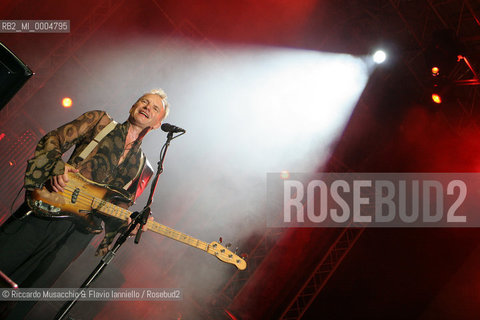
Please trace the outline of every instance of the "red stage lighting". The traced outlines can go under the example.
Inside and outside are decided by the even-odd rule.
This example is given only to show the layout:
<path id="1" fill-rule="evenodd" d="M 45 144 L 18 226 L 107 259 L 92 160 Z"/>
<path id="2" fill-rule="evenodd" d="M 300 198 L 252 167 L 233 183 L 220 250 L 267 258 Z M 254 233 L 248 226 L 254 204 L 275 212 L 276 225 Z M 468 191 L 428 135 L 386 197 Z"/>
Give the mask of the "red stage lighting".
<path id="1" fill-rule="evenodd" d="M 432 66 L 431 73 L 432 71 L 432 76 L 438 76 L 439 74 L 439 68 L 435 66 L 433 68 Z"/>
<path id="2" fill-rule="evenodd" d="M 229 318 L 233 320 L 237 320 L 237 317 L 236 317 L 230 312 L 226 309 L 224 309 L 225 313 L 227 314 Z"/>
<path id="3" fill-rule="evenodd" d="M 62 99 L 62 106 L 65 108 L 69 108 L 71 107 L 73 103 L 71 98 L 67 97 L 66 97 Z"/>

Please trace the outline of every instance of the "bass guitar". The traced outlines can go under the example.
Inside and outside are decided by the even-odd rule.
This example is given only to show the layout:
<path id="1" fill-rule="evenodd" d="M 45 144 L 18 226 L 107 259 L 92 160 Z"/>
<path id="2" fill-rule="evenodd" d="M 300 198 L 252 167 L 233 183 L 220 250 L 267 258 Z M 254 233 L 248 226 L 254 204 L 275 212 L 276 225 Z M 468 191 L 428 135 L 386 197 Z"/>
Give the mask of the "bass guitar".
<path id="1" fill-rule="evenodd" d="M 70 172 L 68 183 L 62 192 L 54 192 L 50 191 L 45 187 L 28 192 L 26 201 L 36 216 L 51 218 L 71 218 L 82 225 L 91 233 L 99 233 L 103 230 L 94 217 L 97 212 L 104 215 L 114 217 L 126 221 L 132 212 L 114 204 L 110 201 L 125 201 L 125 195 L 119 190 L 114 189 L 107 185 L 96 183 L 85 178 L 79 174 Z M 223 262 L 235 265 L 240 270 L 246 269 L 246 261 L 217 242 L 208 243 L 173 229 L 154 221 L 149 221 L 145 224 L 149 230 L 206 252 L 214 256 Z"/>

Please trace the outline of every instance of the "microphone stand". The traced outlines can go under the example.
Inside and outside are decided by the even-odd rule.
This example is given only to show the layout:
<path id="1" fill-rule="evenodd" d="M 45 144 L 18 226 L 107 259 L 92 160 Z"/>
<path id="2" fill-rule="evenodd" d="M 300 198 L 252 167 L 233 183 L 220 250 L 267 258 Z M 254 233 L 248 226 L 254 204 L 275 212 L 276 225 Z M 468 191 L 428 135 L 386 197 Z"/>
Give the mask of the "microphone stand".
<path id="1" fill-rule="evenodd" d="M 146 223 L 151 212 L 150 207 L 153 201 L 153 197 L 158 181 L 160 175 L 163 171 L 163 163 L 169 146 L 171 141 L 172 140 L 186 133 L 184 131 L 173 138 L 173 131 L 167 133 L 167 139 L 160 152 L 160 158 L 158 165 L 157 172 L 152 182 L 149 197 L 147 203 L 140 213 L 138 211 L 131 214 L 132 222 L 128 229 L 121 234 L 115 243 L 112 249 L 107 252 L 100 262 L 80 287 L 79 293 L 81 292 L 83 288 L 88 288 L 100 275 L 106 267 L 113 259 L 116 253 L 137 226 L 140 225 L 134 241 L 137 245 L 139 242 L 143 231 L 142 228 Z M 77 294 L 74 299 L 65 303 L 55 316 L 54 320 L 64 320 L 68 313 L 79 299 L 80 294 Z"/>

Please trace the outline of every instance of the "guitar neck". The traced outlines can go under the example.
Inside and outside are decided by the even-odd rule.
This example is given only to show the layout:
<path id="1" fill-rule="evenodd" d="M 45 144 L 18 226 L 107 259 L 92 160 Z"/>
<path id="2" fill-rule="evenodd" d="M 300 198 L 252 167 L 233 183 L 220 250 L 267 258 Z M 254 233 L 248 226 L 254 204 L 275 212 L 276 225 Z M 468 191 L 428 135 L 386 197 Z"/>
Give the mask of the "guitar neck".
<path id="1" fill-rule="evenodd" d="M 204 251 L 208 252 L 208 244 L 205 242 L 173 229 L 154 221 L 149 220 L 146 225 L 148 229 L 154 232 L 196 248 Z M 115 217 L 122 220 L 128 220 L 132 212 L 128 210 L 115 205 L 100 199 L 96 198 L 93 201 L 92 207 L 102 213 L 106 215 Z"/>

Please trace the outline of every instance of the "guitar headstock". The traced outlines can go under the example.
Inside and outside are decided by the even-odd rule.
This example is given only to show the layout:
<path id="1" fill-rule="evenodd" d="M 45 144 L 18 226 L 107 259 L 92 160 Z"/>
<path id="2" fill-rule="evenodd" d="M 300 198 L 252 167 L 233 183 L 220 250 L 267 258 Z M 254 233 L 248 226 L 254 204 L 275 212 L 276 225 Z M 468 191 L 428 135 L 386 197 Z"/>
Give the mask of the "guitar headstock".
<path id="1" fill-rule="evenodd" d="M 211 242 L 208 246 L 207 252 L 213 255 L 223 262 L 232 264 L 236 266 L 239 270 L 245 270 L 247 265 L 245 260 L 239 256 L 229 250 L 217 242 Z"/>

